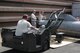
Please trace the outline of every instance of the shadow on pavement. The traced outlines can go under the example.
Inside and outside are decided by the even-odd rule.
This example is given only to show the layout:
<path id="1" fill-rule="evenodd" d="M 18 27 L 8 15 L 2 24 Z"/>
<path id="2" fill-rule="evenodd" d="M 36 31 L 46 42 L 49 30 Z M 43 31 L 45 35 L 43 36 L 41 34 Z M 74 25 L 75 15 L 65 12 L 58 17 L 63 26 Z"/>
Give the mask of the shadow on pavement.
<path id="1" fill-rule="evenodd" d="M 76 43 L 80 44 L 80 40 L 79 40 L 74 43 Z"/>
<path id="2" fill-rule="evenodd" d="M 26 52 L 13 49 L 10 50 L 2 52 L 0 53 L 43 53 L 41 52 Z"/>

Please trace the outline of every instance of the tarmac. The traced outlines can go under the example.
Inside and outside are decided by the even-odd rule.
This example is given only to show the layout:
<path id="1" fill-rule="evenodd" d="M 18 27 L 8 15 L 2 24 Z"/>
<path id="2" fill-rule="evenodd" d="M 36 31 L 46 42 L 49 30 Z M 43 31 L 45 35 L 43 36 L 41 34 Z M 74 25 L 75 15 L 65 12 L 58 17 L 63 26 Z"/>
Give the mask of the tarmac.
<path id="1" fill-rule="evenodd" d="M 80 53 L 80 41 L 73 43 L 59 48 L 54 49 L 50 48 L 51 49 L 41 52 L 33 52 L 36 53 Z M 0 47 L 0 53 L 27 53 L 29 52 L 25 52 L 12 49 L 4 47 Z"/>
<path id="2" fill-rule="evenodd" d="M 62 46 L 55 48 L 51 48 L 48 50 L 41 52 L 33 52 L 36 53 L 80 53 L 80 39 L 72 38 L 70 38 L 66 37 L 65 41 L 67 38 L 67 41 L 71 41 L 74 42 L 63 46 Z M 28 53 L 30 52 L 25 52 L 16 50 L 9 48 L 1 46 L 2 41 L 1 37 L 1 33 L 0 36 L 0 53 Z M 1 30 L 0 29 L 0 31 L 1 31 Z M 53 37 L 53 39 L 54 39 L 54 38 Z M 53 44 L 53 43 L 52 42 L 52 44 Z"/>

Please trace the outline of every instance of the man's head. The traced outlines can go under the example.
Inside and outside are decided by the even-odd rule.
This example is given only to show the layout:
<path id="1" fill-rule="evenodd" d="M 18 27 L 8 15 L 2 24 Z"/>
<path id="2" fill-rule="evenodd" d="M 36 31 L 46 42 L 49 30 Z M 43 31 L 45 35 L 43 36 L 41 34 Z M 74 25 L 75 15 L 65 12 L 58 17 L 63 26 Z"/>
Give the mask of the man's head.
<path id="1" fill-rule="evenodd" d="M 44 14 L 44 11 L 40 10 L 42 11 L 39 11 L 39 14 Z"/>
<path id="2" fill-rule="evenodd" d="M 22 18 L 23 19 L 28 20 L 29 16 L 26 14 L 24 14 Z"/>
<path id="3" fill-rule="evenodd" d="M 33 10 L 34 15 L 36 12 L 36 10 Z"/>

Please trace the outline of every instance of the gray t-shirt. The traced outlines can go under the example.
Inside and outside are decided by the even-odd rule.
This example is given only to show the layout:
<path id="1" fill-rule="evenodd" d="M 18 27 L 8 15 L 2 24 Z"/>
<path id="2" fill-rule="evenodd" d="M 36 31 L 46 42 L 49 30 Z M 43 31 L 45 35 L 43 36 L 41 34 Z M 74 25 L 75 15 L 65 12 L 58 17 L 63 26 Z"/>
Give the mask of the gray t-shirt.
<path id="1" fill-rule="evenodd" d="M 18 36 L 20 36 L 24 33 L 29 31 L 31 29 L 29 28 L 33 26 L 29 23 L 29 22 L 24 19 L 20 20 L 19 20 L 17 24 L 15 35 Z"/>

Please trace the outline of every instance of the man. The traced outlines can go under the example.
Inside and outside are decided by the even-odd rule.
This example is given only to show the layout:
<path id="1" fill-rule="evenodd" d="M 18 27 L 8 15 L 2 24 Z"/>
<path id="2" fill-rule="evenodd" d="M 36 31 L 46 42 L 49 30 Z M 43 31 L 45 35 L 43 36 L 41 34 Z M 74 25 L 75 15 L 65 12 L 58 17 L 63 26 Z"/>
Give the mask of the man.
<path id="1" fill-rule="evenodd" d="M 37 19 L 35 15 L 36 11 L 37 10 L 33 10 L 33 13 L 31 15 L 31 22 L 32 26 L 35 26 L 36 28 L 36 23 Z"/>
<path id="2" fill-rule="evenodd" d="M 43 11 L 39 11 L 39 18 L 38 16 L 39 21 L 43 20 L 44 18 L 43 14 L 45 13 Z"/>
<path id="3" fill-rule="evenodd" d="M 39 11 L 39 15 L 38 19 L 39 21 L 39 25 L 44 25 L 46 18 L 44 15 L 44 11 Z"/>
<path id="4" fill-rule="evenodd" d="M 27 32 L 31 30 L 32 29 L 38 30 L 38 29 L 34 27 L 27 21 L 28 19 L 28 15 L 24 15 L 21 20 L 18 21 L 15 34 L 17 36 L 21 36 L 22 34 Z"/>

